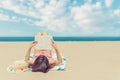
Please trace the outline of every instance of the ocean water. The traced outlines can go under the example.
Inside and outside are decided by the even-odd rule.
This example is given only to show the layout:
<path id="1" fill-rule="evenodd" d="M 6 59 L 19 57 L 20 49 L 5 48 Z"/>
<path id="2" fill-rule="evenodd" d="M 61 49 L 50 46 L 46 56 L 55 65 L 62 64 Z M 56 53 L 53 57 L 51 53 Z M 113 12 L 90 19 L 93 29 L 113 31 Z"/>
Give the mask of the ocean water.
<path id="1" fill-rule="evenodd" d="M 120 41 L 120 37 L 54 37 L 52 38 L 56 41 Z M 34 37 L 0 37 L 0 42 L 5 41 L 3 42 L 7 41 L 5 42 L 9 41 L 13 42 L 14 41 L 34 41 Z"/>

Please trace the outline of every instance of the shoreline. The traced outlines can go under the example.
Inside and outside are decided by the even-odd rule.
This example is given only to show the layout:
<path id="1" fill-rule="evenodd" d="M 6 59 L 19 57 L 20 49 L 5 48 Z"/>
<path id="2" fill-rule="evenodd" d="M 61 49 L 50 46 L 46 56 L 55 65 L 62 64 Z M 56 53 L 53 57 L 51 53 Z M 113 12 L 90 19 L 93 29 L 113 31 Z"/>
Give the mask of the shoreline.
<path id="1" fill-rule="evenodd" d="M 101 42 L 99 43 L 108 43 L 108 42 L 112 43 L 116 42 L 114 43 L 119 42 L 120 42 L 120 41 L 54 41 L 57 43 L 95 43 L 93 42 L 97 43 Z M 29 43 L 34 41 L 0 41 L 0 43 Z"/>

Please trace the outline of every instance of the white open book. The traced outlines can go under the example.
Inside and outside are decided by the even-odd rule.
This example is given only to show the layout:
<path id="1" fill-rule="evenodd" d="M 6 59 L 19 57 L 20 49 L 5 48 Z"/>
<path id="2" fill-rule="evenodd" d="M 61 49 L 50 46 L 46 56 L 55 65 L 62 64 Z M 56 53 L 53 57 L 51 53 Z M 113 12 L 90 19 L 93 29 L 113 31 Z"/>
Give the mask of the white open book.
<path id="1" fill-rule="evenodd" d="M 35 47 L 33 48 L 38 49 L 50 49 L 51 50 L 52 49 L 51 42 L 52 36 L 42 36 L 36 35 L 35 37 L 35 41 L 39 42 L 35 45 Z"/>

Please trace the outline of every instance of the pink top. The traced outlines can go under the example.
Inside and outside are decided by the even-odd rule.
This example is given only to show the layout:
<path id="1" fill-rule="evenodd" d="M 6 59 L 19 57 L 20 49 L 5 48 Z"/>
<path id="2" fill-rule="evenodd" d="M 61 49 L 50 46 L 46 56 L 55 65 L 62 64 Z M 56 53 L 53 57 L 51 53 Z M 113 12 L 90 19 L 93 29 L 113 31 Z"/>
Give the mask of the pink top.
<path id="1" fill-rule="evenodd" d="M 45 50 L 41 50 L 41 51 L 34 54 L 34 56 L 35 60 L 38 56 L 43 55 L 47 57 L 48 58 L 52 58 L 52 54 L 51 56 L 50 53 Z"/>

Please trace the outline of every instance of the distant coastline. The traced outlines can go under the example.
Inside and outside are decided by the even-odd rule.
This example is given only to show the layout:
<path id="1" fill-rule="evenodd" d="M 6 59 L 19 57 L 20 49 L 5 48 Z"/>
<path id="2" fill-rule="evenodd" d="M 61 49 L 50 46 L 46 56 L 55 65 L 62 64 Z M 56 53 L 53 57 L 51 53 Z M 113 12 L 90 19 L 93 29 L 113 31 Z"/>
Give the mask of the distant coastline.
<path id="1" fill-rule="evenodd" d="M 120 37 L 54 37 L 52 38 L 56 41 L 120 41 Z M 0 37 L 0 42 L 3 41 L 7 42 L 5 41 L 12 41 L 10 42 L 15 41 L 34 41 L 34 37 Z"/>

